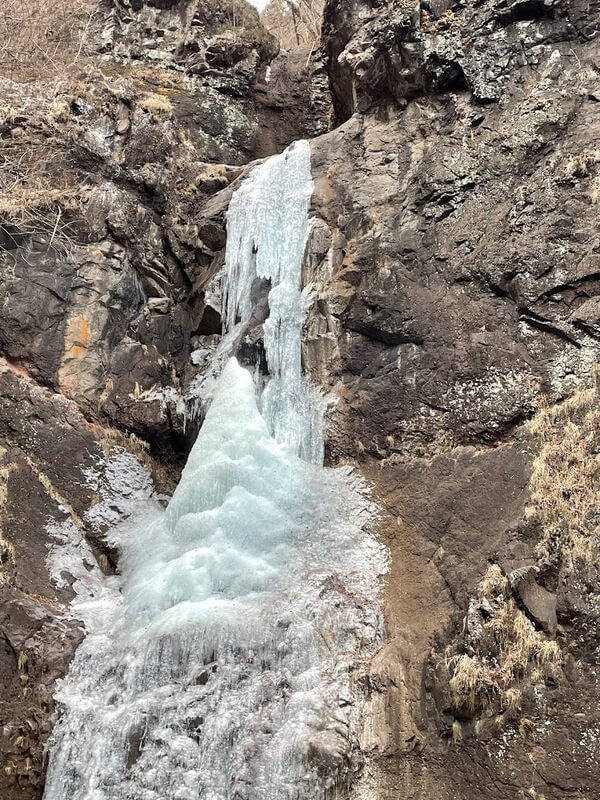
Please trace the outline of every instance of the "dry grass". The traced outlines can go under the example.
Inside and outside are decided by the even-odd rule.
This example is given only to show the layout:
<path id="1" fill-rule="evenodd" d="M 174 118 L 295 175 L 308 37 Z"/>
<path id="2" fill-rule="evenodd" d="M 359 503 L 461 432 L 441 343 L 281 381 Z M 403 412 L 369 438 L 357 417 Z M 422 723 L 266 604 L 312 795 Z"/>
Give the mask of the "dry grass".
<path id="1" fill-rule="evenodd" d="M 600 204 L 600 178 L 595 178 L 591 183 L 588 190 L 587 195 L 592 205 Z"/>
<path id="2" fill-rule="evenodd" d="M 511 687 L 504 692 L 504 699 L 505 699 L 507 708 L 518 713 L 521 709 L 522 703 L 522 694 L 519 688 Z"/>
<path id="3" fill-rule="evenodd" d="M 505 693 L 517 682 L 523 679 L 528 672 L 535 665 L 549 665 L 558 670 L 562 661 L 559 645 L 555 641 L 546 639 L 543 634 L 536 630 L 533 624 L 515 604 L 511 598 L 497 612 L 484 627 L 484 640 L 490 655 L 497 663 L 497 678 Z"/>
<path id="4" fill-rule="evenodd" d="M 535 741 L 535 725 L 534 721 L 528 718 L 522 718 L 519 725 L 519 733 L 522 738 L 527 741 Z"/>
<path id="5" fill-rule="evenodd" d="M 536 548 L 538 565 L 527 569 L 543 570 L 547 566 L 576 565 L 578 560 L 594 561 L 600 542 L 600 512 L 598 487 L 600 483 L 600 369 L 595 375 L 591 386 L 577 391 L 566 400 L 551 407 L 542 404 L 528 428 L 539 443 L 539 452 L 534 460 L 530 484 L 530 504 L 526 511 L 526 518 L 540 528 L 541 538 Z M 537 685 L 561 678 L 563 657 L 559 644 L 539 630 L 518 606 L 512 591 L 523 571 L 512 573 L 509 581 L 498 565 L 491 564 L 478 587 L 479 596 L 474 606 L 477 614 L 470 624 L 465 623 L 465 640 L 458 655 L 456 646 L 446 658 L 451 673 L 450 686 L 455 713 L 472 717 L 475 713 L 494 713 L 499 708 L 503 713 L 520 714 L 522 702 L 521 684 Z M 522 718 L 521 733 L 526 739 L 532 736 L 531 722 Z"/>
<path id="6" fill-rule="evenodd" d="M 508 584 L 508 579 L 497 564 L 491 564 L 488 568 L 484 577 L 479 585 L 479 589 L 482 594 L 487 597 L 504 594 Z"/>
<path id="7" fill-rule="evenodd" d="M 585 178 L 589 176 L 596 165 L 600 163 L 600 149 L 592 149 L 576 155 L 569 158 L 564 165 L 563 173 L 565 178 L 569 179 L 576 178 Z"/>
<path id="8" fill-rule="evenodd" d="M 61 72 L 65 65 L 76 61 L 85 55 L 91 26 L 98 9 L 97 0 L 7 0 L 0 11 L 0 72 L 16 80 L 32 80 Z"/>
<path id="9" fill-rule="evenodd" d="M 462 741 L 462 726 L 459 720 L 454 720 L 452 727 L 452 739 L 453 743 L 458 743 Z"/>
<path id="10" fill-rule="evenodd" d="M 134 63 L 129 65 L 119 64 L 116 73 L 117 77 L 125 77 L 138 89 L 145 92 L 156 92 L 168 95 L 182 91 L 186 88 L 183 74 L 162 68 L 155 64 Z M 116 68 L 104 64 L 103 69 L 108 76 Z"/>
<path id="11" fill-rule="evenodd" d="M 470 715 L 486 707 L 500 692 L 500 687 L 494 676 L 492 669 L 486 660 L 476 655 L 472 656 L 464 654 L 454 658 L 453 673 L 450 682 L 450 689 L 452 694 L 454 707 L 459 710 L 465 709 Z"/>
<path id="12" fill-rule="evenodd" d="M 549 407 L 541 407 L 530 424 L 530 430 L 541 443 L 541 449 L 534 462 L 530 484 L 531 498 L 526 517 L 539 523 L 544 533 L 537 547 L 537 555 L 542 564 L 568 559 L 572 562 L 578 558 L 591 559 L 591 548 L 598 543 L 600 466 L 600 372 L 596 372 L 593 386 L 578 391 L 562 403 Z"/>
<path id="13" fill-rule="evenodd" d="M 533 684 L 543 683 L 546 677 L 558 678 L 561 674 L 562 654 L 556 641 L 548 639 L 542 632 L 538 631 L 524 613 L 519 609 L 511 596 L 508 581 L 497 565 L 491 565 L 479 586 L 480 596 L 479 606 L 486 608 L 486 615 L 475 639 L 470 639 L 468 643 L 472 654 L 463 654 L 446 657 L 451 671 L 450 686 L 454 710 L 457 714 L 471 717 L 491 707 L 514 714 L 520 713 L 522 701 L 521 683 L 526 679 Z"/>
<path id="14" fill-rule="evenodd" d="M 173 106 L 171 101 L 168 96 L 157 92 L 148 92 L 137 99 L 136 104 L 137 107 L 154 114 L 170 114 L 173 110 Z"/>
<path id="15" fill-rule="evenodd" d="M 545 665 L 549 665 L 553 667 L 559 667 L 562 662 L 562 655 L 558 643 L 553 640 L 549 640 L 539 643 L 535 652 L 535 656 L 537 663 L 543 666 Z"/>
<path id="16" fill-rule="evenodd" d="M 0 249 L 8 253 L 24 246 L 32 235 L 43 237 L 47 250 L 68 251 L 74 238 L 73 213 L 80 207 L 82 187 L 73 186 L 72 175 L 62 149 L 43 142 L 34 143 L 13 138 L 0 140 L 0 233 L 3 240 L 0 244 Z"/>

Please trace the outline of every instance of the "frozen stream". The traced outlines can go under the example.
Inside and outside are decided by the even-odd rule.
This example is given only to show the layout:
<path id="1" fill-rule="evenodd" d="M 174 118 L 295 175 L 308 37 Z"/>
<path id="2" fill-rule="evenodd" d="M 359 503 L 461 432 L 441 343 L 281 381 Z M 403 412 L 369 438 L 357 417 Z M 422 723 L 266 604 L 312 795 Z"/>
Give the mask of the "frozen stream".
<path id="1" fill-rule="evenodd" d="M 258 402 L 252 375 L 233 358 L 225 365 L 212 403 L 167 511 L 151 508 L 136 523 L 114 533 L 121 552 L 121 576 L 83 608 L 89 632 L 56 694 L 61 715 L 52 735 L 45 800 L 313 800 L 330 797 L 350 779 L 360 705 L 356 676 L 380 642 L 378 584 L 385 563 L 381 549 L 362 529 L 374 510 L 348 471 L 323 468 L 322 403 L 301 372 L 301 334 L 306 294 L 301 292 L 301 264 L 308 231 L 308 209 L 312 188 L 309 145 L 301 141 L 253 170 L 233 196 L 228 215 L 226 323 L 230 328 L 252 313 L 252 286 L 257 277 L 270 280 L 269 313 L 264 336 L 270 378 Z"/>

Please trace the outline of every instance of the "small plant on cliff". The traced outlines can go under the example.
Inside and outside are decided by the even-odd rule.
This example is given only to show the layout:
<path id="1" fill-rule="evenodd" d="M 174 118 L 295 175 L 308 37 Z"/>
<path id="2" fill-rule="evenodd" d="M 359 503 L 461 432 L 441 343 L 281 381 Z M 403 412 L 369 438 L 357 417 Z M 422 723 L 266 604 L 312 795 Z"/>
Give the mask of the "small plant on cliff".
<path id="1" fill-rule="evenodd" d="M 471 717 L 485 713 L 508 712 L 513 716 L 520 713 L 522 702 L 521 683 L 526 680 L 539 685 L 548 677 L 555 679 L 560 676 L 562 657 L 559 645 L 536 629 L 534 625 L 517 605 L 508 580 L 498 565 L 491 564 L 479 585 L 479 596 L 471 604 L 464 628 L 464 638 L 459 647 L 468 651 L 446 657 L 451 676 L 449 684 L 454 712 L 460 717 Z"/>
<path id="2" fill-rule="evenodd" d="M 508 579 L 497 564 L 490 564 L 479 586 L 480 591 L 484 596 L 489 597 L 497 595 L 502 595 L 506 590 L 508 583 Z"/>
<path id="3" fill-rule="evenodd" d="M 164 114 L 170 114 L 173 110 L 173 106 L 169 97 L 161 93 L 155 92 L 148 92 L 137 99 L 136 106 L 141 109 L 157 115 Z"/>
<path id="4" fill-rule="evenodd" d="M 453 672 L 450 682 L 450 686 L 454 706 L 457 711 L 466 711 L 469 716 L 486 707 L 494 697 L 499 694 L 500 688 L 494 677 L 492 669 L 485 659 L 475 656 L 464 654 L 454 658 Z"/>
<path id="5" fill-rule="evenodd" d="M 25 245 L 31 236 L 35 235 L 45 242 L 45 249 L 65 252 L 70 248 L 74 235 L 72 215 L 81 205 L 82 186 L 75 186 L 62 149 L 41 139 L 37 141 L 24 135 L 0 138 L 0 252 L 13 253 Z"/>
<path id="6" fill-rule="evenodd" d="M 600 163 L 600 149 L 592 149 L 570 157 L 564 165 L 564 175 L 567 179 L 576 178 L 583 178 L 588 177 L 595 166 Z"/>
<path id="7" fill-rule="evenodd" d="M 66 189 L 37 189 L 23 188 L 20 190 L 7 193 L 0 193 L 0 252 L 11 254 L 23 246 L 31 236 L 42 237 L 46 251 L 55 250 L 65 252 L 70 248 L 72 241 L 72 224 L 64 219 L 65 211 L 77 208 L 77 195 Z"/>

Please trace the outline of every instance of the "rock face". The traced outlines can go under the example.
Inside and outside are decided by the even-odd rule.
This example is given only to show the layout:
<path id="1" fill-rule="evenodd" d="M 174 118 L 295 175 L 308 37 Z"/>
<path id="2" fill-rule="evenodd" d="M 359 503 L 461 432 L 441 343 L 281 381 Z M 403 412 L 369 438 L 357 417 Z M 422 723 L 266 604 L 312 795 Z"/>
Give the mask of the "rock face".
<path id="1" fill-rule="evenodd" d="M 394 4 L 383 7 L 332 1 L 326 5 L 324 28 L 338 128 L 313 142 L 316 218 L 306 272 L 317 283 L 319 298 L 307 324 L 306 363 L 337 400 L 330 414 L 330 458 L 357 462 L 377 490 L 386 515 L 382 528 L 393 555 L 386 600 L 391 641 L 373 666 L 375 735 L 367 744 L 378 754 L 365 781 L 377 798 L 592 797 L 599 793 L 594 766 L 598 758 L 597 725 L 597 614 L 598 474 L 597 389 L 593 375 L 600 348 L 594 319 L 598 293 L 597 168 L 598 10 L 571 4 Z"/>
<path id="2" fill-rule="evenodd" d="M 102 4 L 86 60 L 53 84 L 0 82 L 7 111 L 0 114 L 0 145 L 7 176 L 0 194 L 0 595 L 0 761 L 0 795 L 8 800 L 39 799 L 43 782 L 42 745 L 50 726 L 52 683 L 66 668 L 83 631 L 66 604 L 119 562 L 103 534 L 159 491 L 170 491 L 196 430 L 187 390 L 201 378 L 221 331 L 218 278 L 225 247 L 224 214 L 233 188 L 251 161 L 280 150 L 297 137 L 311 138 L 315 189 L 304 279 L 316 287 L 305 330 L 304 359 L 309 376 L 329 394 L 327 460 L 355 465 L 371 484 L 382 511 L 381 534 L 393 557 L 384 601 L 390 639 L 369 674 L 370 708 L 362 743 L 367 759 L 355 798 L 591 799 L 600 795 L 595 766 L 600 755 L 597 673 L 599 630 L 598 405 L 597 364 L 600 332 L 600 243 L 597 230 L 600 172 L 598 4 L 548 0 L 493 3 L 328 1 L 325 8 L 321 54 L 281 53 L 252 8 L 237 2 L 235 21 L 228 4 L 149 0 Z M 243 358 L 260 359 L 259 315 L 242 348 Z"/>
<path id="3" fill-rule="evenodd" d="M 41 387 L 28 374 L 2 359 L 0 363 L 0 642 L 0 677 L 3 689 L 0 702 L 2 768 L 0 786 L 3 798 L 39 798 L 43 784 L 42 747 L 51 727 L 53 682 L 64 673 L 83 632 L 77 617 L 67 607 L 76 594 L 83 598 L 94 588 L 102 571 L 109 574 L 114 568 L 113 554 L 103 538 L 107 529 L 149 502 L 153 494 L 151 468 L 157 469 L 139 442 L 112 429 L 88 422 L 74 402 L 59 393 Z M 139 452 L 137 458 L 125 448 Z"/>

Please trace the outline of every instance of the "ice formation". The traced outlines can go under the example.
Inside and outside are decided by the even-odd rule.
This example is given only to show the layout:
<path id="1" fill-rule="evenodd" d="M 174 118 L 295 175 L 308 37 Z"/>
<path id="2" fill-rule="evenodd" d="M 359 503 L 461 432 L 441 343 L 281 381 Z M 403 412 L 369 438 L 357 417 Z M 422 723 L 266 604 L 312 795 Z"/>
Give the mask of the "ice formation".
<path id="1" fill-rule="evenodd" d="M 381 550 L 363 529 L 373 511 L 347 470 L 328 470 L 321 466 L 322 442 L 316 442 L 318 407 L 301 371 L 302 296 L 300 286 L 311 185 L 309 145 L 301 142 L 255 169 L 233 196 L 228 217 L 227 272 L 228 321 L 231 327 L 248 318 L 253 281 L 260 276 L 271 281 L 265 344 L 271 375 L 259 407 L 252 375 L 233 358 L 226 362 L 206 418 L 166 512 L 153 509 L 120 534 L 121 594 L 104 594 L 88 605 L 89 631 L 56 695 L 62 713 L 52 735 L 45 800 L 312 800 L 331 797 L 348 780 L 359 699 L 353 678 L 379 643 L 378 577 L 384 566 Z"/>
<path id="2" fill-rule="evenodd" d="M 312 190 L 309 144 L 301 141 L 252 172 L 232 198 L 228 213 L 226 261 L 227 278 L 224 305 L 225 329 L 232 330 L 238 318 L 243 326 L 253 312 L 253 289 L 257 278 L 269 280 L 269 315 L 264 325 L 264 344 L 271 378 L 262 397 L 263 413 L 275 438 L 285 443 L 305 459 L 321 464 L 323 455 L 322 405 L 302 374 L 301 354 L 302 324 L 311 287 L 301 290 L 302 264 L 309 226 L 308 211 Z"/>

